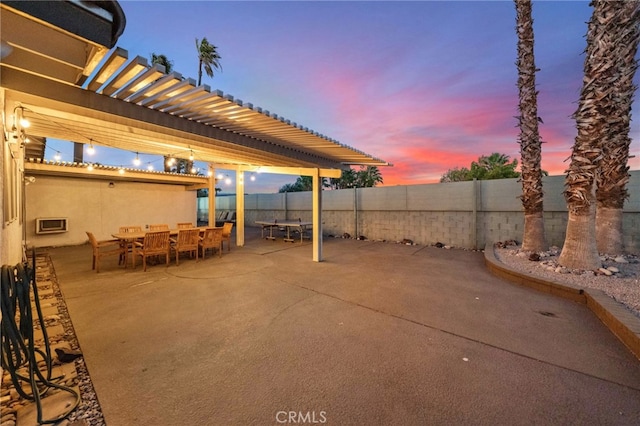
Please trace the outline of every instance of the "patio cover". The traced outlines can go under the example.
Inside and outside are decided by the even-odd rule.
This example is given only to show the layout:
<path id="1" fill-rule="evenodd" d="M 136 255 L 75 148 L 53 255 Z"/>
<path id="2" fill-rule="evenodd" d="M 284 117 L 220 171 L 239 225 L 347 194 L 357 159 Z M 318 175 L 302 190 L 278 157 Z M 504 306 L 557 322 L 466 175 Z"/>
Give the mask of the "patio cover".
<path id="1" fill-rule="evenodd" d="M 150 65 L 140 56 L 130 59 L 127 50 L 108 46 L 54 25 L 2 3 L 1 9 L 3 57 L 1 62 L 0 89 L 4 107 L 5 129 L 12 128 L 6 119 L 19 114 L 31 122 L 29 128 L 12 130 L 14 137 L 22 131 L 30 138 L 52 138 L 112 147 L 135 152 L 185 158 L 192 156 L 197 160 L 210 163 L 211 167 L 237 170 L 236 194 L 243 194 L 243 172 L 254 171 L 313 176 L 314 261 L 321 261 L 321 177 L 340 177 L 341 170 L 353 165 L 384 166 L 388 163 L 270 112 L 203 85 L 197 87 L 194 80 L 175 73 L 166 74 L 161 65 Z M 237 196 L 237 245 L 244 245 L 244 204 L 242 196 Z M 215 213 L 215 197 L 210 197 L 210 223 Z M 215 178 L 210 178 L 210 194 L 214 193 Z"/>

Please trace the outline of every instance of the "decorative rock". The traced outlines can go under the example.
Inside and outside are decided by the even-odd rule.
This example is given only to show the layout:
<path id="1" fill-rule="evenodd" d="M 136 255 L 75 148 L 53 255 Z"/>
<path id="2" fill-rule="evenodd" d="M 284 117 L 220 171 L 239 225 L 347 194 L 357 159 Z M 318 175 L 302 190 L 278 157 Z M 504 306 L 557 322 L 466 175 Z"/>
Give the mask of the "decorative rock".
<path id="1" fill-rule="evenodd" d="M 610 266 L 606 268 L 608 270 L 612 272 L 613 273 L 619 273 L 619 269 L 618 268 L 613 266 Z"/>
<path id="2" fill-rule="evenodd" d="M 617 263 L 629 263 L 629 262 L 626 258 L 622 256 L 617 256 L 619 257 L 615 257 L 614 261 Z"/>
<path id="3" fill-rule="evenodd" d="M 540 259 L 540 255 L 537 253 L 531 253 L 529 256 L 529 260 L 532 261 L 539 261 Z"/>
<path id="4" fill-rule="evenodd" d="M 516 256 L 521 257 L 527 257 L 527 253 L 525 252 L 518 252 L 516 255 Z"/>
<path id="5" fill-rule="evenodd" d="M 602 268 L 602 267 L 598 269 L 598 273 L 599 272 L 602 274 L 609 276 L 613 275 L 613 272 L 605 268 Z"/>

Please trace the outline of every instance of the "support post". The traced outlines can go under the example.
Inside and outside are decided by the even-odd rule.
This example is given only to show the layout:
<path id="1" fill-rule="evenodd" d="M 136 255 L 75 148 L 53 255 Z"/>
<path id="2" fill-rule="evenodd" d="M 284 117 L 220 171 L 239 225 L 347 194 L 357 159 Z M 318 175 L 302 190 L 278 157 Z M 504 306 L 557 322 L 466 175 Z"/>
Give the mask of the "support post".
<path id="1" fill-rule="evenodd" d="M 213 166 L 209 165 L 209 171 L 208 194 L 208 226 L 212 227 L 215 226 L 216 210 L 216 201 L 215 199 L 216 195 L 215 186 L 216 182 L 215 169 Z"/>
<path id="2" fill-rule="evenodd" d="M 239 247 L 244 246 L 245 240 L 244 217 L 245 209 L 244 194 L 245 190 L 244 183 L 244 171 L 238 169 L 236 172 L 236 245 Z"/>
<path id="3" fill-rule="evenodd" d="M 319 169 L 314 169 L 312 179 L 313 186 L 312 195 L 313 203 L 312 218 L 313 228 L 312 232 L 313 250 L 313 261 L 318 262 L 322 262 L 322 183 L 322 179 L 319 175 Z"/>

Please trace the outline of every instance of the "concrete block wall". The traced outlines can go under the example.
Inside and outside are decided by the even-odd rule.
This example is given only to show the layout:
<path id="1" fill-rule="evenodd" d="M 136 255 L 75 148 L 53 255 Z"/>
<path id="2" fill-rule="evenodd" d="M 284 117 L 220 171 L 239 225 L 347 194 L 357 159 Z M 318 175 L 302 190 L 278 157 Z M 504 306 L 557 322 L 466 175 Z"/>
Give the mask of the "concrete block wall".
<path id="1" fill-rule="evenodd" d="M 437 242 L 465 248 L 483 248 L 485 243 L 511 239 L 522 240 L 524 220 L 520 198 L 522 184 L 516 179 L 498 180 L 339 190 L 323 192 L 322 202 L 323 234 L 339 236 L 348 233 L 353 237 L 364 236 L 370 239 L 393 241 L 409 239 L 419 244 L 433 244 Z M 245 225 L 250 226 L 257 220 L 269 220 L 276 218 L 311 220 L 312 201 L 310 192 L 281 194 L 253 194 L 245 196 L 246 215 Z M 550 245 L 563 246 L 568 217 L 564 195 L 564 176 L 552 176 L 543 178 L 546 238 Z M 640 254 L 640 171 L 632 171 L 629 186 L 630 197 L 625 204 L 623 224 L 626 250 Z M 227 208 L 223 203 L 235 203 L 232 197 L 220 197 L 217 208 Z"/>

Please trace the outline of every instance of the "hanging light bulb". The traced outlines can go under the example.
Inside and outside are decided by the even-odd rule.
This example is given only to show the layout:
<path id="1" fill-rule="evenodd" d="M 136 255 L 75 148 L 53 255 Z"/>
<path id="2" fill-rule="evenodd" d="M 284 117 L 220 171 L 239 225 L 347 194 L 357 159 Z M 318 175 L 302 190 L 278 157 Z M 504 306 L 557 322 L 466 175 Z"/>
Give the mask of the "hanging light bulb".
<path id="1" fill-rule="evenodd" d="M 211 170 L 210 169 L 207 173 L 207 174 L 209 177 L 213 176 L 213 171 Z"/>
<path id="2" fill-rule="evenodd" d="M 94 169 L 93 164 L 89 164 L 87 168 L 88 171 L 93 171 Z"/>
<path id="3" fill-rule="evenodd" d="M 60 161 L 61 160 L 61 156 L 60 152 L 57 152 L 57 150 L 54 156 L 54 158 L 56 161 Z"/>
<path id="4" fill-rule="evenodd" d="M 191 174 L 195 174 L 197 173 L 197 169 L 194 167 L 192 167 L 191 170 Z"/>
<path id="5" fill-rule="evenodd" d="M 88 147 L 87 148 L 87 152 L 89 155 L 93 155 L 95 152 L 95 150 L 92 143 L 92 141 L 90 138 L 90 143 Z"/>
<path id="6" fill-rule="evenodd" d="M 230 185 L 232 181 L 231 182 L 231 178 L 227 175 L 225 179 L 225 183 L 228 185 Z"/>
<path id="7" fill-rule="evenodd" d="M 193 150 L 190 151 L 189 160 L 192 161 L 194 160 L 194 154 Z"/>
<path id="8" fill-rule="evenodd" d="M 171 157 L 169 158 L 168 159 L 166 163 L 168 166 L 172 166 L 174 165 L 176 160 L 174 159 L 176 158 Z"/>
<path id="9" fill-rule="evenodd" d="M 122 167 L 120 167 L 118 171 L 121 175 L 125 173 L 125 169 Z"/>
<path id="10" fill-rule="evenodd" d="M 30 126 L 30 121 L 27 119 L 23 117 L 21 117 L 19 121 L 21 127 L 24 128 L 29 128 Z"/>
<path id="11" fill-rule="evenodd" d="M 251 181 L 255 181 L 256 179 L 256 177 L 254 173 L 251 173 L 250 178 Z"/>
<path id="12" fill-rule="evenodd" d="M 219 173 L 217 176 L 218 179 L 221 180 L 225 177 L 224 176 L 222 173 Z"/>
<path id="13" fill-rule="evenodd" d="M 154 168 L 152 164 L 151 163 L 150 161 L 147 166 L 147 170 L 152 171 L 154 170 Z"/>
<path id="14" fill-rule="evenodd" d="M 139 158 L 138 152 L 136 152 L 136 156 L 133 161 L 133 164 L 136 166 L 140 166 L 141 162 L 141 160 Z"/>

